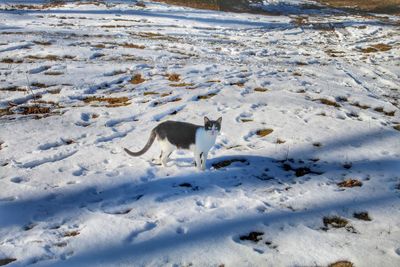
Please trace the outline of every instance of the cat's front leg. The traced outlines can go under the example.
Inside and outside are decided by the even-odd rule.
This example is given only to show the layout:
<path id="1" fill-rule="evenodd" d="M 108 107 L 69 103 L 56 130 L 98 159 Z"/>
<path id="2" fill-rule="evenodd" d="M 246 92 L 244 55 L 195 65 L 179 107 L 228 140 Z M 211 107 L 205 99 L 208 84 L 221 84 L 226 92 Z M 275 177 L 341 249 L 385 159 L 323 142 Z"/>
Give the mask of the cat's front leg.
<path id="1" fill-rule="evenodd" d="M 194 154 L 195 160 L 195 164 L 198 170 L 201 170 L 202 163 L 201 162 L 201 153 L 195 152 Z"/>
<path id="2" fill-rule="evenodd" d="M 208 154 L 207 152 L 203 152 L 201 155 L 201 170 L 204 170 L 202 171 L 206 170 L 206 165 Z"/>

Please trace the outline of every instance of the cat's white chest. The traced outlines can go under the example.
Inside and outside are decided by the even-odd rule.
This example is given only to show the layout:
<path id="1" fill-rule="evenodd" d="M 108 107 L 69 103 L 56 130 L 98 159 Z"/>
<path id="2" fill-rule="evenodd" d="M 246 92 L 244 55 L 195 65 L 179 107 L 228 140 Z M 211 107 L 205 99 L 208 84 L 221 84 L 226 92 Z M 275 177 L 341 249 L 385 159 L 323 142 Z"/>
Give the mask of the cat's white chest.
<path id="1" fill-rule="evenodd" d="M 204 128 L 198 128 L 196 132 L 196 144 L 195 142 L 196 150 L 201 153 L 202 152 L 203 152 L 207 153 L 214 145 L 216 141 L 217 136 L 217 132 L 215 135 L 212 135 L 206 132 Z"/>

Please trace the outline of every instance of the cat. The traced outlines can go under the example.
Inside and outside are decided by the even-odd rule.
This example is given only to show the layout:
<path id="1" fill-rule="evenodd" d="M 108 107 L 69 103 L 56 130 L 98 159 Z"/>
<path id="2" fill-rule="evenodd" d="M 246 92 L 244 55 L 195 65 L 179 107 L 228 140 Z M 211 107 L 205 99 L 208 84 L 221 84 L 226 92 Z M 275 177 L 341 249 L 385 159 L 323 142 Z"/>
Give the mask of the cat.
<path id="1" fill-rule="evenodd" d="M 129 155 L 135 157 L 143 155 L 151 146 L 156 138 L 160 145 L 161 149 L 161 153 L 159 159 L 159 164 L 166 167 L 169 157 L 174 150 L 179 149 L 185 149 L 193 151 L 195 160 L 195 164 L 199 170 L 206 170 L 206 163 L 209 150 L 214 146 L 217 136 L 221 130 L 222 116 L 215 121 L 211 120 L 204 116 L 204 126 L 202 126 L 184 122 L 172 121 L 166 121 L 159 124 L 153 129 L 147 142 L 143 149 L 137 152 L 133 152 L 124 147 L 124 149 Z"/>

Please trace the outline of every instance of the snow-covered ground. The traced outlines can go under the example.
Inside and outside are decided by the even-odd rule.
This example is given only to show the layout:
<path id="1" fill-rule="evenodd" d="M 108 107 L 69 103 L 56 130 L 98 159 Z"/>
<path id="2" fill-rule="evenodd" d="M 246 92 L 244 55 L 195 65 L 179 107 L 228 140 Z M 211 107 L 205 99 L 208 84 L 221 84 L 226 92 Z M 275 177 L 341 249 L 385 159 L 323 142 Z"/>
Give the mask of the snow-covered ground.
<path id="1" fill-rule="evenodd" d="M 109 1 L 105 4 L 69 4 L 43 9 L 12 10 L 12 0 L 0 4 L 0 262 L 9 266 L 35 265 L 80 266 L 325 266 L 341 260 L 352 262 L 356 266 L 400 266 L 400 260 L 400 17 L 323 14 L 310 16 L 298 10 L 281 16 L 266 16 L 197 10 L 144 1 L 146 7 L 136 6 L 133 1 Z M 222 132 L 210 154 L 209 169 L 201 173 L 193 166 L 191 153 L 183 151 L 174 154 L 168 168 L 153 165 L 151 159 L 158 156 L 159 149 L 156 143 L 148 153 L 138 158 L 129 157 L 122 149 L 139 150 L 146 143 L 150 130 L 163 120 L 177 120 L 202 124 L 204 115 L 212 118 L 223 117 Z M 339 186 L 342 181 L 347 181 L 347 187 Z"/>

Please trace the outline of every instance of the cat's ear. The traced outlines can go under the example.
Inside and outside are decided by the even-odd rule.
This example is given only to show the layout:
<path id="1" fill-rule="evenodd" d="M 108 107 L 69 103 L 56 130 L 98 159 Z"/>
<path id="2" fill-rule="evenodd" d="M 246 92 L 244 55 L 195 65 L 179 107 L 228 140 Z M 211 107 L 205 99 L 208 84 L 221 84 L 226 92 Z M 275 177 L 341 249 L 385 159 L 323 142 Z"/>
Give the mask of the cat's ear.
<path id="1" fill-rule="evenodd" d="M 219 117 L 217 120 L 217 121 L 220 125 L 222 122 L 222 117 Z"/>
<path id="2" fill-rule="evenodd" d="M 205 124 L 209 122 L 211 120 L 207 119 L 209 118 L 205 116 L 204 118 L 204 122 Z"/>

